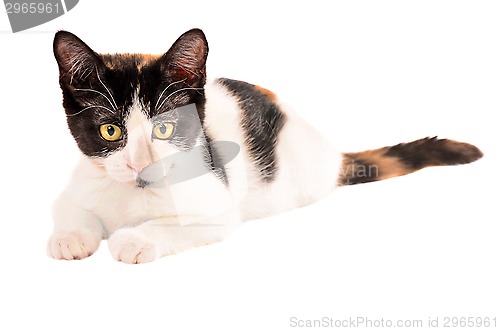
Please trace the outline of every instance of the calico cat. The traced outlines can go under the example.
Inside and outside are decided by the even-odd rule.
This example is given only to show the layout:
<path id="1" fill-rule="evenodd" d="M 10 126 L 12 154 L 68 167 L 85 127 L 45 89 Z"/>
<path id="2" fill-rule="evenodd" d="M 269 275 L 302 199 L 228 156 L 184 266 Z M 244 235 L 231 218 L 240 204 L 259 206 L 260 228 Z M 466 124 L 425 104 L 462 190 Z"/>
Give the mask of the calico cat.
<path id="1" fill-rule="evenodd" d="M 88 257 L 97 250 L 101 241 L 106 238 L 113 258 L 126 263 L 144 263 L 194 247 L 217 242 L 228 236 L 242 221 L 268 216 L 312 203 L 332 192 L 338 186 L 370 182 L 408 174 L 424 167 L 470 163 L 482 157 L 481 151 L 473 145 L 444 139 L 430 138 L 357 153 L 339 153 L 295 113 L 285 107 L 271 91 L 249 83 L 223 78 L 210 81 L 206 80 L 207 41 L 202 30 L 194 29 L 183 34 L 164 55 L 158 56 L 135 54 L 97 54 L 76 36 L 61 30 L 55 36 L 53 48 L 60 72 L 59 80 L 69 129 L 83 155 L 68 185 L 55 203 L 53 214 L 55 225 L 48 246 L 48 254 L 54 258 L 70 260 Z"/>

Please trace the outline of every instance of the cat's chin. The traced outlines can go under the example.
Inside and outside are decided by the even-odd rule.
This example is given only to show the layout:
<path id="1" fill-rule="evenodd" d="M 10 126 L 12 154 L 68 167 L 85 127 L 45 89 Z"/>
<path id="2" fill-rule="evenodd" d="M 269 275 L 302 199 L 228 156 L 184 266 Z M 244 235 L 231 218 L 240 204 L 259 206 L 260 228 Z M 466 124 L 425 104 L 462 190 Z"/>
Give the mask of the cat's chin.
<path id="1" fill-rule="evenodd" d="M 157 183 L 148 181 L 143 179 L 139 177 L 136 178 L 131 180 L 123 180 L 123 178 L 120 179 L 114 178 L 110 176 L 114 181 L 131 187 L 136 187 L 142 189 L 152 188 L 156 188 L 160 186 Z"/>
<path id="2" fill-rule="evenodd" d="M 122 184 L 143 189 L 152 186 L 153 182 L 145 180 L 139 176 L 137 176 L 134 174 L 130 176 L 113 176 L 108 174 L 109 177 L 115 181 Z"/>
<path id="3" fill-rule="evenodd" d="M 148 187 L 153 186 L 151 185 L 155 183 L 153 183 L 149 182 L 138 177 L 134 183 L 136 187 L 144 189 Z"/>
<path id="4" fill-rule="evenodd" d="M 136 179 L 138 178 L 135 174 L 131 173 L 119 173 L 108 171 L 107 173 L 108 177 L 117 182 L 122 183 L 130 183 L 131 185 L 135 185 Z"/>

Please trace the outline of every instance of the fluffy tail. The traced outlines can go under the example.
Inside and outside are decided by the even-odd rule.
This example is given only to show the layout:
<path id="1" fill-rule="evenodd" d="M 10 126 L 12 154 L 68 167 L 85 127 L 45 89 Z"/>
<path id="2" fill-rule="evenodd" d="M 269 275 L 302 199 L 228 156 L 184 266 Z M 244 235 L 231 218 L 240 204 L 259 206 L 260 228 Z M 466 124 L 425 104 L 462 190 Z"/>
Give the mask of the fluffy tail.
<path id="1" fill-rule="evenodd" d="M 387 147 L 355 153 L 344 153 L 343 164 L 339 178 L 339 185 L 350 185 L 371 182 L 404 175 L 411 173 L 426 167 L 463 164 L 471 163 L 481 158 L 483 154 L 478 148 L 473 145 L 446 139 L 440 139 L 428 137 L 408 143 L 403 143 L 393 146 Z"/>

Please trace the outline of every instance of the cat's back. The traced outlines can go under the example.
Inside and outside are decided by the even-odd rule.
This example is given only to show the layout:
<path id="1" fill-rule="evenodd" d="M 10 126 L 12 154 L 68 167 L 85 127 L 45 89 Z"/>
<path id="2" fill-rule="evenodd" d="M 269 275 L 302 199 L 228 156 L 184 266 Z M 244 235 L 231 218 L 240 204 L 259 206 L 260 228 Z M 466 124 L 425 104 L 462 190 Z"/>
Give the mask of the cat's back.
<path id="1" fill-rule="evenodd" d="M 287 210 L 290 206 L 305 205 L 331 192 L 335 185 L 341 158 L 340 154 L 333 151 L 329 143 L 314 129 L 293 111 L 282 103 L 274 93 L 260 86 L 240 81 L 222 78 L 208 82 L 205 87 L 206 99 L 204 126 L 209 137 L 216 141 L 235 141 L 240 147 L 240 155 L 226 166 L 230 185 L 241 202 L 244 218 L 256 218 Z"/>

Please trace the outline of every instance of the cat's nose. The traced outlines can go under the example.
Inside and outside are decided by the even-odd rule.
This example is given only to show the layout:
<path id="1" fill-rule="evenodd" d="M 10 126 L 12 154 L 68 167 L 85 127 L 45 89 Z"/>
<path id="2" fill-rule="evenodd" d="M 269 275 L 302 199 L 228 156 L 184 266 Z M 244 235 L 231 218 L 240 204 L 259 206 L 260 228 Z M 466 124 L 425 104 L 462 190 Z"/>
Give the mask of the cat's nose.
<path id="1" fill-rule="evenodd" d="M 150 163 L 143 162 L 141 163 L 127 163 L 128 167 L 132 169 L 136 175 L 140 174 L 144 168 L 146 168 L 149 164 Z"/>

